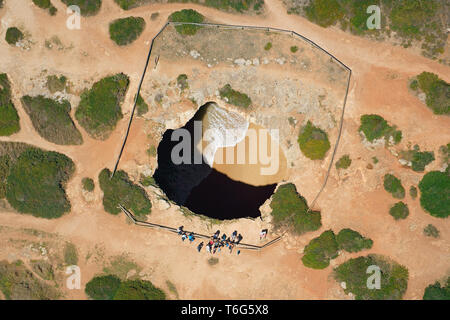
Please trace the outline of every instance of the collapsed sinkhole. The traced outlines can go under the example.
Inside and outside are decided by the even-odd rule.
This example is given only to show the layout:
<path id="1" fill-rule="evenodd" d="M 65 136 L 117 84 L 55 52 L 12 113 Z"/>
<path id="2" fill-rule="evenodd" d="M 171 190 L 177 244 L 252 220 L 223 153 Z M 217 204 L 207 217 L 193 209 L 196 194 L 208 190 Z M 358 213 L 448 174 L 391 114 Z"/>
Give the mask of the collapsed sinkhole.
<path id="1" fill-rule="evenodd" d="M 220 150 L 220 147 L 234 147 L 230 145 L 218 145 L 217 136 L 214 141 L 215 145 L 214 153 L 205 156 L 207 148 L 198 148 L 204 143 L 206 128 L 213 128 L 223 132 L 231 127 L 235 126 L 234 145 L 247 139 L 246 133 L 250 124 L 241 116 L 220 107 L 215 102 L 208 102 L 200 108 L 190 120 L 182 127 L 175 130 L 169 129 L 164 132 L 163 137 L 157 149 L 158 157 L 158 166 L 154 175 L 155 181 L 165 193 L 169 199 L 179 205 L 187 208 L 193 212 L 212 218 L 223 220 L 249 217 L 254 218 L 261 216 L 259 208 L 275 191 L 278 181 L 272 183 L 255 185 L 251 183 L 247 183 L 245 179 L 233 179 L 222 169 L 216 169 L 213 162 L 215 150 Z M 203 130 L 198 134 L 199 122 Z M 248 170 L 244 167 L 242 171 L 244 176 Z M 188 133 L 189 137 L 183 136 L 181 132 Z M 179 158 L 183 159 L 181 164 Z M 184 144 L 184 148 L 179 147 Z"/>

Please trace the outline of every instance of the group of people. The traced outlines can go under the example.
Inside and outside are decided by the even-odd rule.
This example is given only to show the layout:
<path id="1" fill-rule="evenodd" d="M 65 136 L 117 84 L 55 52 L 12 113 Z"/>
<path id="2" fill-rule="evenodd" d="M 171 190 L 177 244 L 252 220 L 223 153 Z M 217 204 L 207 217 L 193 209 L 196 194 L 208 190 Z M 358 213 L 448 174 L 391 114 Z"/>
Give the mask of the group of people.
<path id="1" fill-rule="evenodd" d="M 220 237 L 220 230 L 217 230 L 211 237 L 206 246 L 206 251 L 209 253 L 214 254 L 217 252 L 221 252 L 221 248 L 227 247 L 231 253 L 236 246 L 240 243 L 243 238 L 243 236 L 235 230 L 229 237 L 224 233 Z M 178 235 L 181 235 L 182 242 L 188 239 L 191 243 L 195 240 L 195 236 L 193 232 L 188 233 L 183 230 L 183 225 L 177 228 Z M 260 233 L 260 241 L 266 238 L 268 231 L 267 229 L 263 229 Z M 198 244 L 197 249 L 200 253 L 204 245 L 203 241 Z M 240 250 L 237 250 L 237 254 L 240 255 Z"/>

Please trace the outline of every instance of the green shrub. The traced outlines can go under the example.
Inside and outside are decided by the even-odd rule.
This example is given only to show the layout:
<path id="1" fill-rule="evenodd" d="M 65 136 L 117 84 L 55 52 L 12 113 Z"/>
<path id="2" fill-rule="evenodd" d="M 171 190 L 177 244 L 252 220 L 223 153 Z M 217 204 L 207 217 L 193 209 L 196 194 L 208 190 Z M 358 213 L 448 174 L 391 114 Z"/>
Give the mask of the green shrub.
<path id="1" fill-rule="evenodd" d="M 298 138 L 298 142 L 301 150 L 304 155 L 310 159 L 315 160 L 323 159 L 330 148 L 330 144 L 327 133 L 319 128 L 314 126 L 309 120 L 306 125 L 301 128 L 300 133 Z"/>
<path id="2" fill-rule="evenodd" d="M 419 88 L 419 84 L 417 80 L 415 79 L 411 81 L 410 84 L 410 89 L 414 90 L 415 91 Z"/>
<path id="3" fill-rule="evenodd" d="M 115 128 L 118 121 L 123 117 L 121 107 L 124 98 L 129 84 L 129 79 L 127 75 L 121 73 L 113 76 L 106 77 L 95 83 L 90 90 L 86 91 L 81 94 L 81 99 L 78 108 L 76 109 L 75 116 L 79 123 L 88 133 L 92 137 L 96 139 L 106 139 Z"/>
<path id="4" fill-rule="evenodd" d="M 0 136 L 8 136 L 20 131 L 20 121 L 19 116 L 16 109 L 13 104 L 11 98 L 11 88 L 10 83 L 6 74 L 0 74 Z"/>
<path id="5" fill-rule="evenodd" d="M 139 183 L 145 187 L 152 186 L 157 186 L 157 185 L 153 176 L 146 176 L 142 174 L 141 174 Z"/>
<path id="6" fill-rule="evenodd" d="M 337 0 L 314 0 L 309 3 L 305 8 L 306 17 L 310 20 L 318 24 L 323 27 L 327 27 L 335 24 L 341 19 L 344 14 L 344 12 L 341 6 Z"/>
<path id="7" fill-rule="evenodd" d="M 438 281 L 434 284 L 427 287 L 424 292 L 423 300 L 450 300 L 450 277 L 448 277 L 445 286 L 441 286 L 441 285 Z"/>
<path id="8" fill-rule="evenodd" d="M 267 51 L 271 49 L 272 47 L 272 43 L 271 42 L 267 42 L 265 46 L 264 47 L 265 50 Z"/>
<path id="9" fill-rule="evenodd" d="M 335 164 L 336 168 L 339 169 L 346 169 L 350 166 L 352 161 L 349 156 L 350 155 L 343 155 Z"/>
<path id="10" fill-rule="evenodd" d="M 245 94 L 235 90 L 233 90 L 230 84 L 227 84 L 219 90 L 220 97 L 228 103 L 246 109 L 250 106 L 252 102 L 250 98 Z"/>
<path id="11" fill-rule="evenodd" d="M 91 299 L 98 300 L 112 300 L 114 297 L 121 284 L 121 280 L 117 277 L 113 275 L 106 275 L 102 276 L 98 276 L 94 277 L 86 284 L 85 288 L 85 292 Z"/>
<path id="12" fill-rule="evenodd" d="M 100 187 L 104 193 L 103 200 L 104 210 L 112 214 L 117 214 L 122 211 L 118 208 L 119 203 L 132 212 L 137 216 L 142 216 L 150 214 L 152 205 L 144 189 L 130 181 L 126 172 L 122 171 L 117 171 L 112 179 L 110 179 L 111 172 L 107 169 L 103 169 L 99 175 L 99 179 Z"/>
<path id="13" fill-rule="evenodd" d="M 211 257 L 207 260 L 209 265 L 212 266 L 213 266 L 219 263 L 219 259 L 215 257 Z"/>
<path id="14" fill-rule="evenodd" d="M 359 130 L 360 132 L 364 133 L 364 135 L 369 142 L 373 142 L 375 139 L 379 139 L 383 137 L 388 141 L 392 138 L 395 144 L 397 144 L 401 141 L 402 137 L 401 131 L 397 130 L 395 126 L 390 126 L 385 119 L 378 115 L 373 114 L 371 115 L 364 115 L 360 117 L 361 123 Z"/>
<path id="15" fill-rule="evenodd" d="M 40 277 L 45 280 L 54 280 L 55 277 L 53 268 L 51 264 L 47 261 L 43 260 L 31 260 L 30 263 L 33 271 Z"/>
<path id="16" fill-rule="evenodd" d="M 399 154 L 401 159 L 411 162 L 413 171 L 419 172 L 423 172 L 425 170 L 425 166 L 435 160 L 434 153 L 435 152 L 427 152 L 429 151 L 420 152 L 420 148 L 416 144 L 412 150 L 402 151 Z"/>
<path id="17" fill-rule="evenodd" d="M 64 256 L 64 262 L 68 265 L 77 265 L 78 261 L 78 255 L 77 250 L 75 245 L 69 242 L 66 242 L 63 252 Z"/>
<path id="18" fill-rule="evenodd" d="M 443 114 L 448 115 L 450 114 L 450 84 L 441 79 L 435 74 L 427 72 L 424 72 L 417 76 L 419 87 L 426 95 L 426 105 L 432 110 L 434 114 L 443 115 Z"/>
<path id="19" fill-rule="evenodd" d="M 411 186 L 409 192 L 410 195 L 413 200 L 417 198 L 418 192 L 417 193 L 417 188 L 413 186 Z"/>
<path id="20" fill-rule="evenodd" d="M 17 45 L 15 44 L 24 38 L 24 34 L 16 27 L 11 27 L 6 30 L 5 40 L 6 40 L 8 44 L 13 45 Z"/>
<path id="21" fill-rule="evenodd" d="M 389 211 L 390 215 L 394 217 L 395 220 L 405 219 L 409 214 L 409 210 L 407 205 L 404 203 L 400 201 L 401 202 L 398 202 L 391 207 Z"/>
<path id="22" fill-rule="evenodd" d="M 165 300 L 165 293 L 160 289 L 154 286 L 150 281 L 142 280 L 127 280 L 122 282 L 115 295 L 113 300 Z"/>
<path id="23" fill-rule="evenodd" d="M 6 193 L 6 197 L 11 206 L 21 213 L 31 214 L 35 216 L 49 219 L 60 217 L 66 212 L 70 211 L 71 206 L 65 192 L 64 185 L 70 178 L 76 169 L 71 159 L 62 154 L 51 151 L 44 151 L 33 147 L 29 147 L 22 152 L 15 162 L 11 165 L 10 173 L 7 179 Z"/>
<path id="24" fill-rule="evenodd" d="M 338 250 L 339 250 L 335 235 L 332 230 L 327 230 L 318 237 L 311 240 L 309 244 L 305 247 L 304 252 L 302 259 L 303 264 L 307 267 L 315 269 L 323 269 L 329 266 L 330 260 L 336 258 L 338 255 Z"/>
<path id="25" fill-rule="evenodd" d="M 140 116 L 141 116 L 148 112 L 149 108 L 147 103 L 144 100 L 140 94 L 139 95 L 137 101 L 136 107 L 137 109 L 137 115 Z"/>
<path id="26" fill-rule="evenodd" d="M 157 148 L 153 145 L 151 145 L 147 150 L 147 154 L 152 157 L 156 157 L 157 153 Z"/>
<path id="27" fill-rule="evenodd" d="M 168 20 L 172 22 L 189 23 L 203 23 L 204 19 L 203 15 L 192 9 L 182 9 L 184 10 L 174 12 L 169 16 Z M 183 35 L 195 35 L 197 31 L 201 28 L 201 26 L 185 24 L 174 26 L 177 32 Z"/>
<path id="28" fill-rule="evenodd" d="M 43 9 L 48 9 L 50 14 L 52 15 L 56 14 L 57 9 L 53 6 L 50 0 L 33 0 L 33 3 L 37 6 Z"/>
<path id="29" fill-rule="evenodd" d="M 369 256 L 351 259 L 338 266 L 334 271 L 334 276 L 337 281 L 346 283 L 345 293 L 353 293 L 358 300 L 396 300 L 401 299 L 406 291 L 408 282 L 408 270 L 403 266 L 380 255 L 367 255 Z M 370 266 L 377 266 L 380 270 L 381 280 L 380 289 L 369 289 L 367 285 L 367 281 L 370 274 L 366 273 Z"/>
<path id="30" fill-rule="evenodd" d="M 278 187 L 272 198 L 270 205 L 272 212 L 273 220 L 276 227 L 280 227 L 282 225 L 286 225 L 293 228 L 297 234 L 302 234 L 311 231 L 318 230 L 321 226 L 321 214 L 317 211 L 312 211 L 308 212 L 308 206 L 306 200 L 301 196 L 297 192 L 295 185 L 291 183 L 287 183 Z"/>
<path id="31" fill-rule="evenodd" d="M 82 185 L 84 190 L 90 192 L 92 192 L 95 188 L 95 184 L 93 180 L 93 179 L 85 177 L 85 178 L 82 179 Z"/>
<path id="32" fill-rule="evenodd" d="M 298 50 L 298 46 L 292 46 L 291 45 L 290 50 L 292 53 L 296 53 Z"/>
<path id="33" fill-rule="evenodd" d="M 378 158 L 376 157 L 372 157 L 373 163 L 376 164 L 379 162 Z"/>
<path id="34" fill-rule="evenodd" d="M 99 12 L 102 2 L 102 0 L 61 0 L 66 6 L 77 5 L 80 9 L 80 14 L 83 16 L 90 16 L 95 15 Z"/>
<path id="35" fill-rule="evenodd" d="M 7 178 L 9 174 L 11 165 L 11 160 L 10 155 L 6 154 L 0 156 L 0 199 L 1 199 L 5 198 L 6 194 L 6 190 Z"/>
<path id="36" fill-rule="evenodd" d="M 384 177 L 384 188 L 387 192 L 391 193 L 393 197 L 399 199 L 403 199 L 405 195 L 405 190 L 401 183 L 401 180 L 395 177 L 394 175 L 390 174 L 386 174 Z"/>
<path id="37" fill-rule="evenodd" d="M 63 74 L 59 77 L 55 75 L 49 75 L 51 76 L 47 76 L 47 80 L 46 85 L 49 91 L 53 94 L 56 92 L 63 92 L 66 88 L 67 83 L 67 79 Z"/>
<path id="38" fill-rule="evenodd" d="M 180 74 L 177 78 L 177 86 L 183 91 L 189 88 L 189 85 L 187 80 L 188 78 L 186 74 Z"/>
<path id="39" fill-rule="evenodd" d="M 445 218 L 449 216 L 450 212 L 450 177 L 448 174 L 438 171 L 433 171 L 424 175 L 422 179 L 419 184 L 419 188 L 421 193 L 420 201 L 422 208 L 435 217 L 441 218 Z"/>
<path id="40" fill-rule="evenodd" d="M 116 19 L 110 23 L 109 28 L 110 37 L 114 42 L 120 46 L 124 46 L 129 44 L 136 40 L 144 30 L 146 24 L 144 19 L 140 17 L 126 17 L 128 18 Z"/>
<path id="41" fill-rule="evenodd" d="M 364 237 L 356 231 L 347 228 L 341 230 L 336 237 L 337 242 L 339 246 L 339 249 L 344 250 L 351 253 L 354 252 L 358 252 L 364 249 L 370 249 L 373 244 L 372 240 Z"/>
<path id="42" fill-rule="evenodd" d="M 22 97 L 21 101 L 24 109 L 29 116 L 36 131 L 45 139 L 56 144 L 63 145 L 79 145 L 83 143 L 82 135 L 76 127 L 70 115 L 71 105 L 66 99 L 61 102 L 39 95 L 35 97 L 26 96 Z"/>
<path id="43" fill-rule="evenodd" d="M 429 237 L 438 238 L 439 238 L 440 233 L 438 229 L 434 226 L 432 224 L 428 224 L 423 230 L 425 235 Z"/>

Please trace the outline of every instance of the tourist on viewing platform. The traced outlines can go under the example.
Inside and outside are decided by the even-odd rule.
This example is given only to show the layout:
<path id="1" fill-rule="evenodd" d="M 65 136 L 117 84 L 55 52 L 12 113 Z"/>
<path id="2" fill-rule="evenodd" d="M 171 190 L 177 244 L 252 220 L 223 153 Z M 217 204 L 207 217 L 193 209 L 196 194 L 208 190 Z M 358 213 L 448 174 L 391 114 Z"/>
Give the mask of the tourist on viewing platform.
<path id="1" fill-rule="evenodd" d="M 237 237 L 237 242 L 235 243 L 239 244 L 240 242 L 243 238 L 243 237 L 240 233 Z"/>
<path id="2" fill-rule="evenodd" d="M 184 242 L 187 237 L 185 232 L 183 232 L 182 235 L 181 240 L 182 238 L 182 242 L 183 240 Z"/>
<path id="3" fill-rule="evenodd" d="M 213 236 L 214 239 L 218 239 L 220 234 L 220 230 L 217 230 Z"/>
<path id="4" fill-rule="evenodd" d="M 265 239 L 267 235 L 268 229 L 263 229 L 262 231 L 261 229 L 260 236 L 260 240 Z"/>
<path id="5" fill-rule="evenodd" d="M 234 245 L 232 242 L 229 247 L 230 251 L 230 255 L 231 254 L 234 247 Z"/>
<path id="6" fill-rule="evenodd" d="M 225 235 L 227 234 L 223 234 L 222 237 L 222 241 L 226 241 L 227 236 Z"/>
<path id="7" fill-rule="evenodd" d="M 177 230 L 178 235 L 181 235 L 183 231 L 184 226 L 179 226 Z"/>
<path id="8" fill-rule="evenodd" d="M 204 244 L 203 240 L 197 247 L 197 251 L 200 252 Z"/>
<path id="9" fill-rule="evenodd" d="M 190 242 L 193 242 L 195 239 L 194 233 L 192 232 L 191 232 L 188 237 Z"/>
<path id="10" fill-rule="evenodd" d="M 237 231 L 236 230 L 232 233 L 231 240 L 234 241 L 235 240 L 237 235 Z"/>
<path id="11" fill-rule="evenodd" d="M 211 253 L 211 247 L 209 243 L 206 245 L 206 251 L 209 253 Z"/>

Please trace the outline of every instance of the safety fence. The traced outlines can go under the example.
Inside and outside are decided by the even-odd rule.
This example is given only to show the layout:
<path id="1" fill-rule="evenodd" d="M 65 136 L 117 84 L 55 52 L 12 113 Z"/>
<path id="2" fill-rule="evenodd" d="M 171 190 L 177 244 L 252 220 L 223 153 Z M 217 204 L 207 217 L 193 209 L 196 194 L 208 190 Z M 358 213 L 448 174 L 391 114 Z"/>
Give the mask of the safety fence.
<path id="1" fill-rule="evenodd" d="M 178 230 L 175 228 L 158 224 L 137 220 L 133 214 L 119 203 L 119 207 L 124 213 L 135 225 L 163 230 L 174 233 L 178 234 Z M 239 243 L 235 246 L 241 249 L 254 250 L 260 250 L 269 246 L 281 240 L 282 236 L 279 236 L 274 239 L 268 242 L 261 246 L 244 243 Z M 197 238 L 208 239 L 208 241 L 211 237 L 210 235 L 206 235 L 186 230 L 182 230 L 188 234 L 192 233 Z"/>

